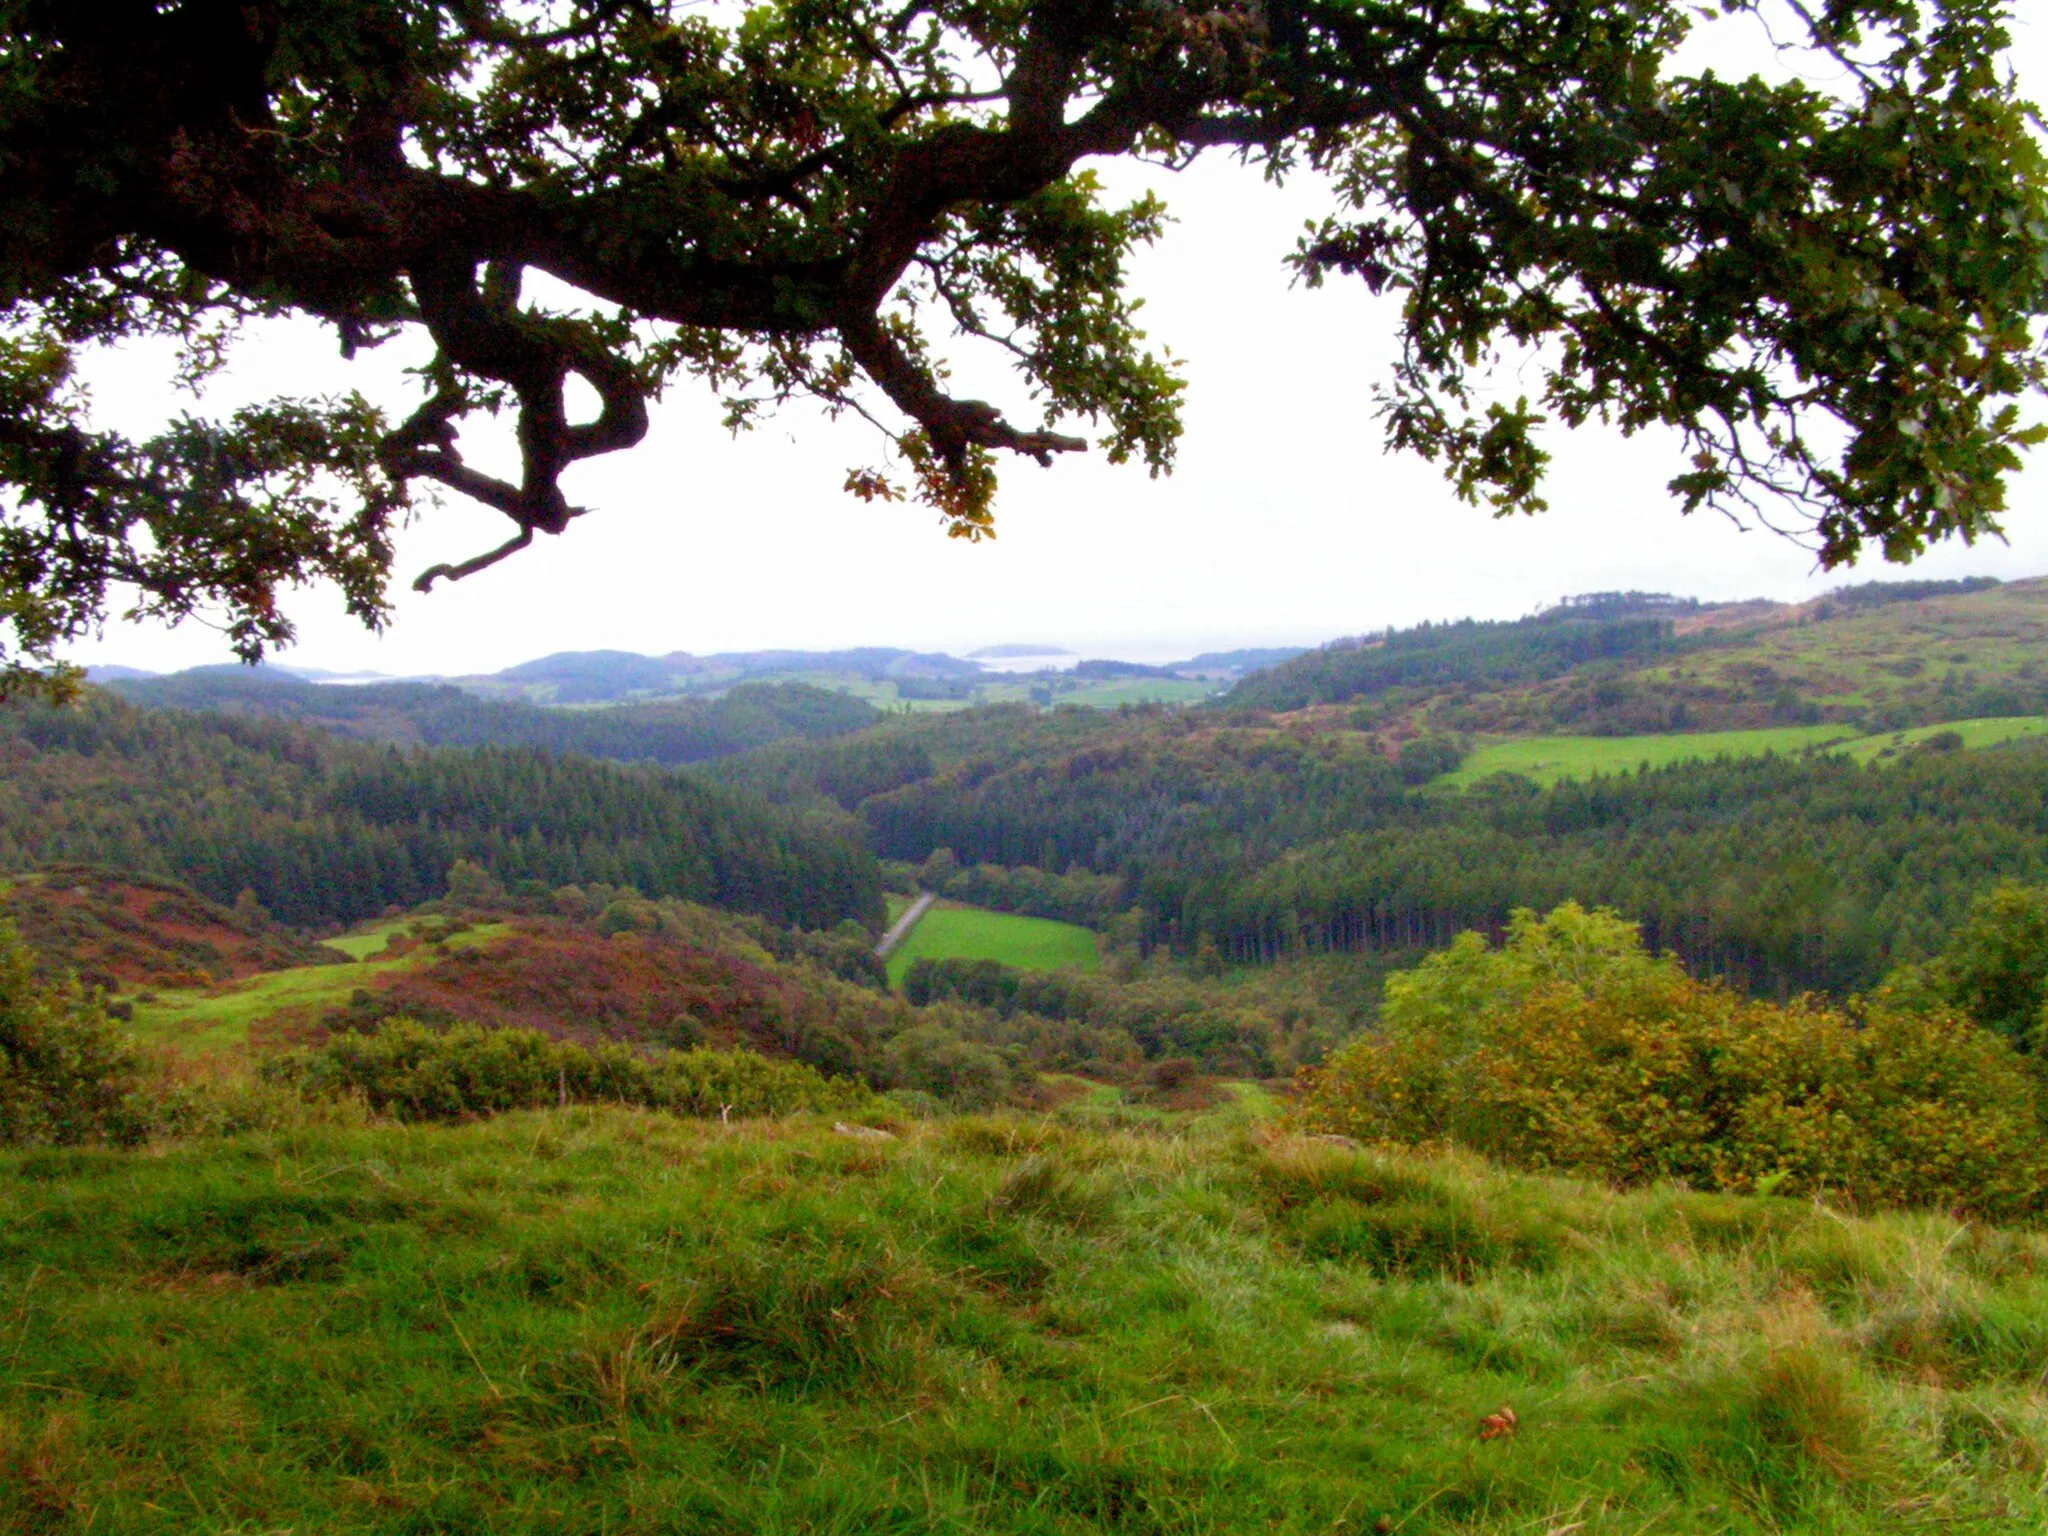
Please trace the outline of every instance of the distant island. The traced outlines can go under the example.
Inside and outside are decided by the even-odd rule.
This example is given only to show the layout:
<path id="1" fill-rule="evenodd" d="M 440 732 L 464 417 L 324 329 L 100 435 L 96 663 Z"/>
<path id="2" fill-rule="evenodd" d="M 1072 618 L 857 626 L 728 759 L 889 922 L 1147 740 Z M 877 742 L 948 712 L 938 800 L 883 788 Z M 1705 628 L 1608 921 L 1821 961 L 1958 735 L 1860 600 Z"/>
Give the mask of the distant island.
<path id="1" fill-rule="evenodd" d="M 996 660 L 1075 655 L 1072 651 L 1053 645 L 1002 644 L 983 647 L 966 653 L 967 659 L 985 659 Z"/>

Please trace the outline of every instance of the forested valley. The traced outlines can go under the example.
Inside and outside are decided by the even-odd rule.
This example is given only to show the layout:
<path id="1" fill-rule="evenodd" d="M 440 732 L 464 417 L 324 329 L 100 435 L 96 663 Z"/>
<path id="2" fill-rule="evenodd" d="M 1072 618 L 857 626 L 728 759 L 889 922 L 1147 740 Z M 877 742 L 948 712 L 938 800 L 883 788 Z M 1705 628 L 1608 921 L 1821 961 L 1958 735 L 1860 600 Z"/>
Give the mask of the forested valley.
<path id="1" fill-rule="evenodd" d="M 1937 949 L 1979 891 L 2001 880 L 2040 881 L 2048 868 L 2048 741 L 1968 751 L 1940 722 L 2026 721 L 2048 711 L 2048 585 L 1968 582 L 1848 588 L 1796 615 L 1621 594 L 1582 600 L 1520 623 L 1438 625 L 1311 653 L 1254 675 L 1208 708 L 1037 712 L 1020 708 L 907 717 L 837 741 L 780 743 L 694 770 L 844 829 L 960 900 L 1097 925 L 1144 950 L 1249 965 L 1322 952 L 1397 953 L 1441 944 L 1468 927 L 1500 933 L 1514 910 L 1574 901 L 1612 905 L 1698 969 L 1777 996 L 1814 989 L 1844 996 Z M 1585 729 L 1588 710 L 1612 715 L 1596 736 L 1621 736 L 1646 698 L 1670 744 L 1669 716 L 1686 712 L 1755 731 L 1749 745 L 1713 739 L 1699 758 L 1537 782 L 1519 774 L 1456 774 L 1487 738 L 1470 723 L 1520 721 L 1523 733 Z M 1872 743 L 1863 756 L 1814 749 L 1835 740 Z"/>

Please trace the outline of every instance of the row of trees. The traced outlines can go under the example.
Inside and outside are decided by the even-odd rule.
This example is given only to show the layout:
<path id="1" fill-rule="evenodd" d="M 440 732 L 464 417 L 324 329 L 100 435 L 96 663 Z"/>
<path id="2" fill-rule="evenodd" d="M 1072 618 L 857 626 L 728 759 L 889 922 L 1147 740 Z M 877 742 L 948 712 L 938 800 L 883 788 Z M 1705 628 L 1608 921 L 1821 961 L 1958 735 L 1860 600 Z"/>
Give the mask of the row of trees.
<path id="1" fill-rule="evenodd" d="M 884 887 L 906 894 L 922 890 L 975 906 L 1100 928 L 1127 906 L 1124 882 L 1117 875 L 1099 875 L 1078 868 L 1059 873 L 1029 865 L 1007 866 L 984 863 L 962 866 L 949 848 L 940 848 L 917 866 L 893 861 L 883 864 Z"/>

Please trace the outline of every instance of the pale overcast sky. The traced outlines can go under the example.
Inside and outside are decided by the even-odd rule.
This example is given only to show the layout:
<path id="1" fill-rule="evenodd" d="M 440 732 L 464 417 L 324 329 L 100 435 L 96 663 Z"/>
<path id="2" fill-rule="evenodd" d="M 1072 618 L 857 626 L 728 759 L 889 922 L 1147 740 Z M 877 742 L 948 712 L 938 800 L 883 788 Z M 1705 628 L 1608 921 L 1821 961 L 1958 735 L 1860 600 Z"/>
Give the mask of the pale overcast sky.
<path id="1" fill-rule="evenodd" d="M 490 548 L 506 535 L 502 517 L 453 500 L 402 538 L 395 623 L 379 638 L 346 620 L 331 592 L 300 593 L 289 606 L 303 633 L 290 664 L 403 674 L 484 672 L 555 650 L 611 648 L 652 653 L 877 644 L 960 651 L 995 642 L 1050 642 L 1094 654 L 1158 660 L 1217 645 L 1309 642 L 1427 618 L 1516 616 L 1575 592 L 1636 588 L 1715 598 L 1797 598 L 1850 579 L 2048 574 L 2048 464 L 2037 463 L 2013 485 L 2008 545 L 1944 546 L 1908 571 L 1867 560 L 1857 571 L 1823 576 L 1794 544 L 1705 514 L 1682 519 L 1662 487 L 1676 462 L 1669 440 L 1555 432 L 1548 515 L 1502 523 L 1458 503 L 1429 466 L 1382 453 L 1369 390 L 1391 354 L 1393 305 L 1341 280 L 1315 292 L 1291 288 L 1281 258 L 1325 202 L 1306 181 L 1278 192 L 1221 160 L 1179 176 L 1153 176 L 1179 222 L 1133 273 L 1150 336 L 1184 361 L 1189 384 L 1179 470 L 1168 480 L 1074 455 L 1044 471 L 1026 461 L 1005 463 L 996 541 L 975 547 L 945 538 L 927 509 L 861 504 L 839 490 L 847 468 L 879 458 L 872 430 L 797 410 L 735 442 L 718 425 L 715 401 L 685 386 L 656 408 L 654 434 L 639 450 L 578 466 L 568 489 L 593 514 L 499 567 L 419 598 L 408 587 L 418 569 Z M 391 388 L 398 356 L 344 366 L 329 336 L 308 327 L 277 330 L 246 350 L 207 406 L 286 391 L 361 387 L 401 411 L 412 395 Z M 169 391 L 162 354 L 136 349 L 91 373 L 102 413 L 134 430 L 190 404 Z M 163 670 L 230 659 L 218 635 L 191 623 L 176 632 L 117 624 L 75 657 Z M 2036 101 L 2048 98 L 2048 5 L 2022 0 L 2014 62 Z M 973 386 L 1028 419 L 1021 392 L 998 377 Z M 1130 167 L 1115 167 L 1115 188 L 1139 185 Z"/>

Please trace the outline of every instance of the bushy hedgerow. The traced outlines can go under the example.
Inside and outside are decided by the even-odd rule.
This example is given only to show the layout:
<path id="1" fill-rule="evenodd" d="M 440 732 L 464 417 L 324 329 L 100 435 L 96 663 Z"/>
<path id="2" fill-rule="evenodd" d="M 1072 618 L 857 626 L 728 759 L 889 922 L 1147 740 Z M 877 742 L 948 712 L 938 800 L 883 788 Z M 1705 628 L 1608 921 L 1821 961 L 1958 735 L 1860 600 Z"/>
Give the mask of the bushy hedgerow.
<path id="1" fill-rule="evenodd" d="M 1390 978 L 1379 1032 L 1351 1044 L 1307 1077 L 1302 1115 L 1309 1128 L 1406 1145 L 1451 1141 L 1516 1166 L 1568 1170 L 1627 1184 L 1674 1178 L 1704 1189 L 1831 1194 L 1860 1205 L 1947 1207 L 2005 1219 L 2033 1215 L 2048 1207 L 2048 1142 L 2041 1130 L 2034 1081 L 2009 1043 L 1953 1012 L 1762 1003 L 1688 976 L 1674 959 L 1644 954 L 1633 924 L 1567 904 L 1543 919 L 1519 912 L 1501 949 L 1470 933 L 1414 970 Z"/>
<path id="2" fill-rule="evenodd" d="M 138 1075 L 133 1052 L 115 1031 L 96 995 L 83 993 L 74 985 L 38 981 L 34 955 L 19 942 L 11 925 L 0 923 L 0 1142 L 69 1144 L 98 1139 L 139 1140 L 144 1128 L 132 1102 Z"/>
<path id="3" fill-rule="evenodd" d="M 262 1069 L 269 1079 L 296 1083 L 311 1097 L 358 1093 L 373 1111 L 409 1121 L 458 1120 L 509 1110 L 569 1103 L 617 1102 L 691 1116 L 748 1118 L 814 1111 L 853 1112 L 873 1103 L 872 1091 L 854 1081 L 827 1078 L 809 1066 L 741 1051 L 686 1050 L 642 1054 L 620 1046 L 587 1047 L 530 1030 L 456 1026 L 439 1032 L 405 1020 L 394 1020 L 374 1033 L 338 1035 L 316 1050 L 276 1059 Z"/>

